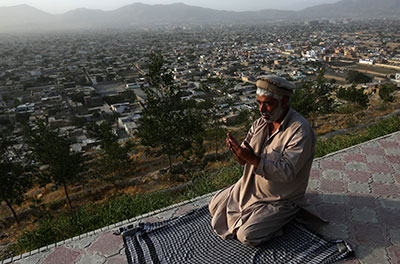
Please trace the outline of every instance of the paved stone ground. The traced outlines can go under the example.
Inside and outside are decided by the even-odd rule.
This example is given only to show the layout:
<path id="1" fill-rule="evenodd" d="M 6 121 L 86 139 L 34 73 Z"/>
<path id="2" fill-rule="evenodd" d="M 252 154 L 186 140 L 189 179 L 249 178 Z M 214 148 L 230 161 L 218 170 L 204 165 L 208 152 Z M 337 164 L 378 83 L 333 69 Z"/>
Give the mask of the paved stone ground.
<path id="1" fill-rule="evenodd" d="M 368 264 L 400 263 L 400 131 L 390 135 L 343 150 L 315 160 L 312 168 L 308 193 L 308 199 L 315 204 L 322 215 L 332 221 L 326 225 L 314 225 L 310 227 L 330 239 L 344 239 L 353 247 L 356 253 L 356 259 L 345 261 L 345 264 L 361 263 Z M 1 263 L 20 263 L 31 264 L 42 263 L 73 264 L 90 263 L 121 264 L 126 262 L 122 238 L 112 234 L 114 230 L 129 223 L 165 220 L 185 213 L 208 203 L 213 194 L 210 194 L 188 201 L 104 228 L 9 259 Z"/>

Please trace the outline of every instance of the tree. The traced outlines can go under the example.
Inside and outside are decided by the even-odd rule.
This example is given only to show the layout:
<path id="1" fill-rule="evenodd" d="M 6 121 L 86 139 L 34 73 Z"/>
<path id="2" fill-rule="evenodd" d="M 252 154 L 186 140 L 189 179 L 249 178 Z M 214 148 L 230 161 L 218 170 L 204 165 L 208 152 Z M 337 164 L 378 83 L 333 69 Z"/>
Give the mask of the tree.
<path id="1" fill-rule="evenodd" d="M 12 145 L 12 142 L 4 138 L 0 138 L 0 201 L 4 201 L 11 211 L 15 220 L 19 225 L 20 221 L 12 205 L 19 205 L 23 202 L 24 198 L 24 194 L 32 185 L 32 179 L 31 175 L 28 171 L 25 166 L 18 162 L 13 161 L 10 155 L 9 151 Z"/>
<path id="2" fill-rule="evenodd" d="M 86 86 L 91 85 L 91 84 L 84 75 L 79 75 L 81 76 L 78 76 L 74 78 L 76 82 L 77 85 Z"/>
<path id="3" fill-rule="evenodd" d="M 333 90 L 332 84 L 326 82 L 324 76 L 325 71 L 323 68 L 319 73 L 316 81 L 309 80 L 304 83 L 301 88 L 296 90 L 291 98 L 291 107 L 306 117 L 310 117 L 315 116 L 321 114 L 331 113 L 335 108 L 334 104 L 334 100 L 331 95 Z"/>
<path id="4" fill-rule="evenodd" d="M 73 115 L 71 119 L 72 125 L 78 127 L 84 127 L 84 126 L 86 123 L 86 118 L 84 117 L 79 117 L 75 115 Z"/>
<path id="5" fill-rule="evenodd" d="M 221 142 L 225 142 L 223 140 L 226 136 L 227 131 L 223 126 L 223 122 L 222 124 L 220 113 L 216 111 L 212 111 L 209 116 L 210 118 L 208 125 L 208 131 L 209 135 L 212 139 L 214 141 L 215 151 L 215 158 L 217 161 L 218 157 L 218 147 Z"/>
<path id="6" fill-rule="evenodd" d="M 31 130 L 28 134 L 28 141 L 30 146 L 31 146 L 34 159 L 42 165 L 47 165 L 44 167 L 47 167 L 39 177 L 40 182 L 43 183 L 53 182 L 57 186 L 63 186 L 67 201 L 71 209 L 72 206 L 68 191 L 67 185 L 75 183 L 82 180 L 80 173 L 82 172 L 84 162 L 82 153 L 76 152 L 72 152 L 70 149 L 70 142 L 66 137 L 59 135 L 59 131 L 51 128 L 48 124 L 42 121 L 38 121 L 36 130 Z"/>
<path id="7" fill-rule="evenodd" d="M 100 75 L 96 76 L 96 81 L 99 82 L 103 82 L 104 80 L 105 79 L 101 76 Z"/>
<path id="8" fill-rule="evenodd" d="M 167 155 L 168 157 L 170 171 L 172 172 L 172 156 L 183 156 L 185 152 L 191 148 L 196 137 L 203 129 L 201 121 L 195 109 L 188 107 L 188 103 L 182 100 L 179 95 L 180 89 L 174 85 L 172 75 L 168 70 L 163 67 L 164 62 L 161 54 L 152 53 L 150 56 L 149 73 L 147 77 L 150 87 L 144 87 L 143 89 L 146 95 L 145 101 L 142 105 L 143 109 L 141 118 L 139 120 L 139 125 L 137 135 L 140 139 L 142 145 L 150 147 L 157 148 L 155 154 L 158 155 Z"/>
<path id="9" fill-rule="evenodd" d="M 322 68 L 318 75 L 314 89 L 315 106 L 316 110 L 317 111 L 321 114 L 332 113 L 335 107 L 334 102 L 333 96 L 332 98 L 333 86 L 329 83 L 327 83 L 324 77 L 325 71 L 326 70 Z"/>
<path id="10" fill-rule="evenodd" d="M 112 73 L 107 73 L 105 78 L 107 82 L 108 81 L 112 81 L 115 77 L 116 75 Z"/>
<path id="11" fill-rule="evenodd" d="M 122 178 L 129 173 L 129 169 L 132 165 L 131 160 L 128 154 L 134 145 L 129 141 L 122 145 L 118 142 L 118 136 L 113 133 L 112 130 L 111 123 L 104 122 L 99 125 L 95 123 L 90 123 L 87 127 L 89 134 L 100 141 L 100 148 L 104 151 L 99 158 L 94 164 L 95 166 L 95 170 L 101 178 L 107 180 L 111 180 L 115 187 L 117 180 Z"/>
<path id="12" fill-rule="evenodd" d="M 354 84 L 349 88 L 341 88 L 337 89 L 336 94 L 337 97 L 341 99 L 345 100 L 349 102 L 356 103 L 363 107 L 367 107 L 368 105 L 368 95 L 364 93 L 362 89 L 357 89 Z"/>
<path id="13" fill-rule="evenodd" d="M 371 78 L 365 74 L 358 71 L 354 71 L 350 70 L 347 74 L 346 79 L 349 83 L 357 83 L 355 84 L 363 83 L 367 83 L 371 81 L 373 79 Z"/>
<path id="14" fill-rule="evenodd" d="M 85 104 L 85 100 L 84 99 L 85 95 L 84 92 L 77 92 L 79 93 L 75 93 L 71 95 L 71 97 L 72 101 L 77 102 L 81 102 L 79 103 Z"/>
<path id="15" fill-rule="evenodd" d="M 211 138 L 211 141 L 214 141 L 215 151 L 215 159 L 218 160 L 218 145 L 222 142 L 226 135 L 226 130 L 223 126 L 221 119 L 222 118 L 222 114 L 218 106 L 217 98 L 219 97 L 217 93 L 213 91 L 207 86 L 203 85 L 201 90 L 206 93 L 206 98 L 205 102 L 201 106 L 202 111 L 207 111 L 206 120 L 205 119 L 206 125 L 207 135 Z"/>
<path id="16" fill-rule="evenodd" d="M 134 91 L 132 90 L 126 90 L 122 92 L 121 95 L 124 101 L 129 101 L 127 102 L 134 103 L 136 100 L 136 95 Z"/>
<path id="17" fill-rule="evenodd" d="M 394 85 L 390 84 L 385 84 L 380 88 L 379 93 L 380 98 L 385 102 L 393 102 L 394 100 L 394 98 L 392 94 L 395 90 L 396 89 Z"/>
<path id="18" fill-rule="evenodd" d="M 291 107 L 303 115 L 303 116 L 308 117 L 314 112 L 316 111 L 316 108 L 314 103 L 315 101 L 315 96 L 312 88 L 313 86 L 311 82 L 307 81 L 300 89 L 295 90 L 291 98 Z"/>

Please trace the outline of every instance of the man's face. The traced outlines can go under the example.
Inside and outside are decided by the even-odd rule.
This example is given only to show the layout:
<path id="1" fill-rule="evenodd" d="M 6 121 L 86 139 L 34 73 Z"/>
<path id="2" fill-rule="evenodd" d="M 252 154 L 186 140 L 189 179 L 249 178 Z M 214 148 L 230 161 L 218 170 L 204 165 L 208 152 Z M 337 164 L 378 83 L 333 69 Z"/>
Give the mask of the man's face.
<path id="1" fill-rule="evenodd" d="M 259 110 L 263 119 L 267 121 L 268 123 L 272 123 L 280 118 L 283 112 L 281 101 L 278 100 L 271 96 L 257 96 L 257 101 L 259 106 Z"/>

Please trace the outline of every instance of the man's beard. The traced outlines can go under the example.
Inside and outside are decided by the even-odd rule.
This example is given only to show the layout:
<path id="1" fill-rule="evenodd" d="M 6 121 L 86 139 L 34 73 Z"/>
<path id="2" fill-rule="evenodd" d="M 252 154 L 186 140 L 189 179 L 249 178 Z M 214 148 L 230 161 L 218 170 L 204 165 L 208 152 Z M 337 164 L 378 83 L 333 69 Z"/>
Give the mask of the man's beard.
<path id="1" fill-rule="evenodd" d="M 274 110 L 272 114 L 271 114 L 267 112 L 260 112 L 263 118 L 267 123 L 271 123 L 278 120 L 281 116 L 283 112 L 283 107 L 282 109 L 281 101 L 279 101 L 278 107 Z"/>

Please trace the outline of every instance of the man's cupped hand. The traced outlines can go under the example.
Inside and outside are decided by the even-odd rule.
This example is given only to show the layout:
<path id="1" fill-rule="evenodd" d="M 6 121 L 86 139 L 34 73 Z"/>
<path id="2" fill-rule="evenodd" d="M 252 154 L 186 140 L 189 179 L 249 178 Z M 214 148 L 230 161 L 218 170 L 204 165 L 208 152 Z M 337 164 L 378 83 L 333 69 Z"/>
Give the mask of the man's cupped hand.
<path id="1" fill-rule="evenodd" d="M 241 146 L 233 136 L 229 133 L 227 133 L 227 137 L 226 142 L 228 147 L 233 154 L 236 160 L 243 166 L 246 162 L 255 166 L 258 167 L 258 166 L 260 159 L 254 152 L 253 148 L 250 146 L 248 142 L 244 141 L 244 147 Z"/>

